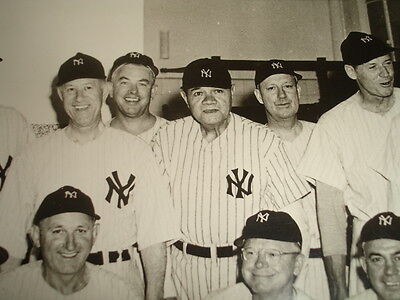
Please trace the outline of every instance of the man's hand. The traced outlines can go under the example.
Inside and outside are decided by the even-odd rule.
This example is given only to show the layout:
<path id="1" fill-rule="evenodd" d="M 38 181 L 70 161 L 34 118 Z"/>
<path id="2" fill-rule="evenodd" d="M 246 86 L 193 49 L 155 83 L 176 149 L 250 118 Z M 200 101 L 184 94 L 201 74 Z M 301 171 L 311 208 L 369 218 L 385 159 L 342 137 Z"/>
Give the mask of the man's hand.
<path id="1" fill-rule="evenodd" d="M 142 250 L 141 254 L 145 276 L 146 282 L 146 293 L 145 300 L 156 300 L 163 299 L 164 289 L 164 284 L 167 256 L 166 247 L 165 243 L 159 243 L 148 247 Z"/>

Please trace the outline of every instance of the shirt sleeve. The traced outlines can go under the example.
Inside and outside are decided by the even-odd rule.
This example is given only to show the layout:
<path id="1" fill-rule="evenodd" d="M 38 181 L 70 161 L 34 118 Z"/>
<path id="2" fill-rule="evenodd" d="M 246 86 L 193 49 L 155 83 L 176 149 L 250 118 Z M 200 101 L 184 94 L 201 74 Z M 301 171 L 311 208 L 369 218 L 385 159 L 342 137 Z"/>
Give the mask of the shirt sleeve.
<path id="1" fill-rule="evenodd" d="M 298 169 L 299 173 L 317 180 L 341 190 L 344 190 L 347 182 L 342 164 L 340 150 L 334 137 L 335 128 L 329 125 L 329 121 L 321 117 L 321 118 L 314 128 L 310 141 L 302 158 Z"/>
<path id="2" fill-rule="evenodd" d="M 33 168 L 30 163 L 32 161 L 24 155 L 16 158 L 11 167 L 6 181 L 0 194 L 0 246 L 7 250 L 10 256 L 21 259 L 24 258 L 27 250 L 27 234 L 32 225 L 35 198 L 34 185 L 32 181 L 33 176 L 31 172 Z"/>
<path id="3" fill-rule="evenodd" d="M 267 198 L 269 198 L 274 208 L 278 210 L 286 206 L 303 197 L 310 192 L 310 187 L 308 183 L 297 174 L 288 156 L 281 140 L 277 140 L 276 151 L 269 151 L 272 152 L 268 156 L 266 169 L 268 177 L 268 181 L 267 186 L 268 192 Z"/>
<path id="4" fill-rule="evenodd" d="M 146 158 L 145 176 L 142 177 L 142 182 L 138 182 L 138 187 L 136 191 L 138 197 L 135 196 L 135 214 L 137 222 L 137 228 L 138 232 L 137 237 L 139 251 L 147 247 L 157 243 L 169 241 L 180 237 L 177 222 L 177 218 L 174 212 L 173 205 L 166 175 L 161 173 L 159 165 L 157 164 L 153 153 L 149 150 L 149 154 L 145 156 Z"/>

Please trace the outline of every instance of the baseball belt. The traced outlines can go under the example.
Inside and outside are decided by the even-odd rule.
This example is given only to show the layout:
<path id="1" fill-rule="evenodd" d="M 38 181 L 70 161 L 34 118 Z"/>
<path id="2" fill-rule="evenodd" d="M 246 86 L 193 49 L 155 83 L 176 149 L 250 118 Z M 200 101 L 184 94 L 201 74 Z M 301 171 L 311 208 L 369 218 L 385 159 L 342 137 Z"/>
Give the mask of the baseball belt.
<path id="1" fill-rule="evenodd" d="M 107 251 L 109 252 L 103 251 L 99 251 L 95 253 L 90 253 L 87 259 L 87 261 L 93 264 L 97 265 L 101 265 L 109 263 L 115 263 L 117 262 L 119 257 L 120 257 L 120 252 L 118 251 Z M 121 260 L 123 261 L 127 261 L 131 259 L 128 249 L 124 249 L 126 250 L 121 251 Z M 106 261 L 104 260 L 107 259 Z"/>
<path id="2" fill-rule="evenodd" d="M 186 248 L 186 253 L 192 255 L 200 257 L 209 258 L 211 258 L 211 248 L 209 247 L 205 247 L 191 244 L 187 243 Z M 226 257 L 230 257 L 234 256 L 238 253 L 238 249 L 234 249 L 233 246 L 224 246 L 222 247 L 216 247 L 216 257 L 221 258 Z M 174 243 L 174 246 L 180 250 L 181 251 L 183 251 L 184 245 L 183 241 L 178 241 Z"/>
<path id="3" fill-rule="evenodd" d="M 310 258 L 323 258 L 323 256 L 322 249 L 320 248 L 310 248 L 309 257 Z"/>

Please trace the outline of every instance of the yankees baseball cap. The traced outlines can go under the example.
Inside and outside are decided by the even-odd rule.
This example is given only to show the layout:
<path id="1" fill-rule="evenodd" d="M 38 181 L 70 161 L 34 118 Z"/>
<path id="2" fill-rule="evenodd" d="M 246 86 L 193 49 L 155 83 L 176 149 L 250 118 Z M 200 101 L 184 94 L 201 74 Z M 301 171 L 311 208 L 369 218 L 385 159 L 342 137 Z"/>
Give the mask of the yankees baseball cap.
<path id="1" fill-rule="evenodd" d="M 33 223 L 36 225 L 38 225 L 40 221 L 46 218 L 59 214 L 71 212 L 77 212 L 85 214 L 97 220 L 101 218 L 95 213 L 93 204 L 91 198 L 80 190 L 74 187 L 70 186 L 65 186 L 51 193 L 45 197 L 35 215 Z"/>
<path id="2" fill-rule="evenodd" d="M 359 244 L 370 241 L 380 239 L 391 239 L 400 241 L 400 217 L 391 212 L 384 212 L 378 214 L 371 219 L 365 223 L 362 229 L 359 241 Z"/>
<path id="3" fill-rule="evenodd" d="M 346 39 L 342 43 L 340 47 L 344 63 L 350 65 L 360 65 L 365 63 L 375 58 L 376 58 L 387 54 L 397 49 L 388 45 L 375 36 L 366 33 L 360 32 L 350 32 Z"/>
<path id="4" fill-rule="evenodd" d="M 105 79 L 106 78 L 104 69 L 100 61 L 93 57 L 79 52 L 74 56 L 70 58 L 65 62 L 61 66 L 58 72 L 58 77 L 57 86 L 60 86 L 68 82 L 76 79 L 85 78 Z"/>
<path id="5" fill-rule="evenodd" d="M 279 212 L 267 210 L 263 210 L 253 215 L 246 220 L 246 224 L 243 230 L 242 236 L 235 240 L 234 244 L 239 247 L 243 246 L 246 239 L 257 238 L 289 242 L 298 243 L 301 248 L 302 242 L 302 236 L 299 227 L 290 215 L 284 212 Z"/>
<path id="6" fill-rule="evenodd" d="M 294 70 L 290 65 L 289 63 L 283 60 L 279 60 L 273 59 L 274 60 L 270 60 L 260 63 L 256 69 L 255 78 L 255 85 L 257 86 L 263 81 L 270 76 L 276 74 L 287 74 L 295 76 L 299 81 L 303 77 L 299 74 L 294 72 Z"/>
<path id="7" fill-rule="evenodd" d="M 130 52 L 125 55 L 120 57 L 115 60 L 112 67 L 110 71 L 109 78 L 110 80 L 114 71 L 120 66 L 126 64 L 136 64 L 145 66 L 151 69 L 155 77 L 159 74 L 159 72 L 158 68 L 154 65 L 153 61 L 150 57 L 145 55 L 138 52 Z"/>
<path id="8" fill-rule="evenodd" d="M 232 86 L 230 73 L 227 68 L 220 60 L 214 59 L 203 58 L 194 61 L 190 63 L 185 67 L 182 80 L 182 89 L 187 90 L 194 87 L 215 87 L 219 88 L 228 89 Z"/>

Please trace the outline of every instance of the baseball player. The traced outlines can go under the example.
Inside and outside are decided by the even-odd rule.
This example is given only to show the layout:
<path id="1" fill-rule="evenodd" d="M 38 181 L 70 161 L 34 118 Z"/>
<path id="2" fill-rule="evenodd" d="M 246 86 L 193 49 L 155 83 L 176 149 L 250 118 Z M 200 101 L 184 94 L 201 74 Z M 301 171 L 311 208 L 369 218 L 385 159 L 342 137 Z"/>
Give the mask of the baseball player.
<path id="1" fill-rule="evenodd" d="M 312 300 L 306 294 L 293 286 L 296 276 L 298 276 L 302 268 L 304 257 L 301 251 L 303 241 L 300 229 L 296 223 L 290 215 L 284 212 L 278 212 L 267 210 L 263 210 L 248 218 L 244 227 L 242 236 L 235 240 L 235 244 L 239 247 L 241 253 L 240 257 L 241 273 L 243 278 L 243 282 L 213 292 L 206 297 L 207 300 L 228 299 L 248 300 L 255 299 L 276 299 L 299 300 Z"/>
<path id="2" fill-rule="evenodd" d="M 57 186 L 70 185 L 85 191 L 94 202 L 95 209 L 101 217 L 100 223 L 102 227 L 88 260 L 93 263 L 101 265 L 134 284 L 137 291 L 141 289 L 135 261 L 131 259 L 132 245 L 137 242 L 143 261 L 146 278 L 146 299 L 157 299 L 161 297 L 165 270 L 166 257 L 165 241 L 175 238 L 177 234 L 166 180 L 162 177 L 150 147 L 140 139 L 125 132 L 104 126 L 100 115 L 101 107 L 108 94 L 103 67 L 97 59 L 78 52 L 61 66 L 58 73 L 57 90 L 66 112 L 70 118 L 69 125 L 65 128 L 43 138 L 21 154 L 16 161 L 9 175 L 12 179 L 6 182 L 0 198 L 0 245 L 7 249 L 11 257 L 18 262 L 25 256 L 26 248 L 25 237 L 34 214 L 43 198 Z"/>
<path id="3" fill-rule="evenodd" d="M 167 121 L 163 118 L 151 114 L 149 110 L 150 103 L 156 91 L 155 79 L 159 72 L 158 68 L 154 64 L 152 58 L 137 52 L 131 52 L 116 59 L 110 71 L 109 79 L 112 83 L 111 95 L 116 109 L 116 117 L 111 120 L 110 126 L 114 128 L 123 130 L 138 136 L 148 143 L 149 143 L 155 134 Z"/>
<path id="4" fill-rule="evenodd" d="M 341 50 L 347 75 L 358 83 L 359 88 L 358 92 L 323 115 L 315 126 L 308 146 L 299 167 L 299 171 L 305 175 L 316 179 L 317 203 L 317 210 L 320 229 L 322 246 L 328 275 L 332 284 L 332 290 L 334 298 L 344 299 L 346 295 L 345 265 L 346 243 L 346 205 L 353 217 L 353 242 L 356 242 L 363 223 L 379 212 L 387 211 L 387 180 L 372 168 L 370 162 L 376 158 L 379 151 L 383 148 L 393 117 L 400 112 L 400 90 L 393 87 L 393 67 L 392 60 L 389 54 L 393 49 L 372 35 L 359 32 L 351 32 L 341 44 Z M 352 260 L 349 282 L 351 295 L 363 289 L 361 282 L 357 284 L 358 278 L 355 264 L 356 260 Z M 352 256 L 356 252 L 353 244 Z"/>
<path id="5" fill-rule="evenodd" d="M 271 60 L 263 63 L 256 69 L 255 82 L 256 88 L 254 93 L 258 101 L 264 105 L 268 122 L 266 126 L 275 132 L 283 141 L 289 158 L 292 164 L 297 167 L 309 141 L 313 129 L 315 124 L 298 119 L 297 114 L 299 106 L 300 88 L 298 82 L 303 76 L 294 72 L 287 62 L 280 60 Z M 313 188 L 310 194 L 304 197 L 302 203 L 304 208 L 307 213 L 310 235 L 310 250 L 309 257 L 296 280 L 296 285 L 314 299 L 329 299 L 329 288 L 322 257 L 320 238 L 316 215 L 315 189 Z"/>
<path id="6" fill-rule="evenodd" d="M 371 284 L 372 288 L 348 299 L 355 300 L 393 300 L 400 299 L 400 217 L 390 212 L 385 212 L 378 214 L 368 221 L 363 227 L 360 235 L 359 246 L 361 254 L 361 264 L 364 270 L 367 274 Z"/>
<path id="7" fill-rule="evenodd" d="M 308 186 L 297 175 L 288 159 L 280 139 L 273 132 L 261 125 L 231 113 L 232 97 L 233 90 L 229 72 L 219 60 L 200 59 L 190 63 L 184 70 L 181 95 L 187 103 L 193 115 L 169 123 L 166 127 L 161 128 L 153 141 L 153 149 L 169 178 L 174 206 L 183 236 L 172 248 L 172 273 L 179 299 L 199 299 L 205 297 L 210 291 L 236 283 L 237 277 L 237 261 L 233 241 L 240 235 L 247 217 L 264 208 L 275 210 L 285 208 L 294 212 L 302 208 L 296 200 L 304 196 L 308 191 Z"/>
<path id="8" fill-rule="evenodd" d="M 166 119 L 151 114 L 149 110 L 150 103 L 156 91 L 155 79 L 159 72 L 158 68 L 154 64 L 152 58 L 137 52 L 131 52 L 116 59 L 109 73 L 109 79 L 112 84 L 111 94 L 115 110 L 116 117 L 111 120 L 110 126 L 114 128 L 126 131 L 143 139 L 146 143 L 150 143 L 151 140 L 161 127 L 167 123 Z M 175 288 L 168 275 L 166 277 L 166 285 L 165 297 L 175 296 Z M 141 264 L 140 257 L 135 246 L 133 255 L 139 264 Z M 170 274 L 170 264 L 168 259 L 167 270 L 167 274 Z"/>
<path id="9" fill-rule="evenodd" d="M 112 273 L 86 262 L 88 256 L 97 236 L 98 228 L 96 221 L 99 217 L 95 213 L 91 198 L 81 191 L 71 186 L 65 186 L 46 196 L 38 209 L 34 219 L 34 224 L 30 232 L 33 241 L 41 250 L 43 261 L 38 261 L 21 266 L 10 272 L 0 275 L 0 294 L 3 299 L 33 299 L 37 300 L 48 299 L 56 300 L 69 299 L 142 299 L 141 295 L 136 293 L 129 285 Z"/>

